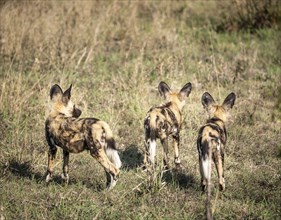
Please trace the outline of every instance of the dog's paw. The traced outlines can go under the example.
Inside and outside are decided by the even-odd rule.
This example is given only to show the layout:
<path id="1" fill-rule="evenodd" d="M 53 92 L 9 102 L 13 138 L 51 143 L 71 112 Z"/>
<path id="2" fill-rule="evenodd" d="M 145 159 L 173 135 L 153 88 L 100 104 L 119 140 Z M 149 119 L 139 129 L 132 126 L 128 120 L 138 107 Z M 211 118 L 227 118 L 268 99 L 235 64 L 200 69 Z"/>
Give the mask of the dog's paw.
<path id="1" fill-rule="evenodd" d="M 107 190 L 109 190 L 113 189 L 117 182 L 117 180 L 111 179 L 111 180 L 107 185 Z"/>
<path id="2" fill-rule="evenodd" d="M 220 192 L 221 191 L 224 191 L 225 189 L 225 183 L 223 181 L 222 185 L 220 182 L 219 187 Z"/>
<path id="3" fill-rule="evenodd" d="M 177 172 L 182 171 L 183 171 L 183 167 L 179 159 L 179 162 L 175 162 L 175 167 L 176 171 L 179 171 Z"/>
<path id="4" fill-rule="evenodd" d="M 61 176 L 61 177 L 65 182 L 67 185 L 69 181 L 69 175 L 67 174 L 62 173 Z"/>
<path id="5" fill-rule="evenodd" d="M 219 189 L 220 191 L 224 191 L 225 189 L 225 179 L 223 178 L 222 177 L 219 181 Z"/>
<path id="6" fill-rule="evenodd" d="M 174 162 L 177 166 L 179 164 L 180 166 L 181 162 L 182 161 L 178 158 L 180 157 L 176 157 L 174 160 Z"/>
<path id="7" fill-rule="evenodd" d="M 170 170 L 171 169 L 169 165 L 167 164 L 163 166 L 162 171 L 165 172 Z"/>
<path id="8" fill-rule="evenodd" d="M 50 183 L 48 182 L 51 181 L 53 178 L 51 174 L 49 173 L 48 175 L 47 173 L 46 180 L 45 179 L 46 183 Z"/>
<path id="9" fill-rule="evenodd" d="M 206 190 L 206 185 L 201 184 L 201 190 L 203 194 Z"/>

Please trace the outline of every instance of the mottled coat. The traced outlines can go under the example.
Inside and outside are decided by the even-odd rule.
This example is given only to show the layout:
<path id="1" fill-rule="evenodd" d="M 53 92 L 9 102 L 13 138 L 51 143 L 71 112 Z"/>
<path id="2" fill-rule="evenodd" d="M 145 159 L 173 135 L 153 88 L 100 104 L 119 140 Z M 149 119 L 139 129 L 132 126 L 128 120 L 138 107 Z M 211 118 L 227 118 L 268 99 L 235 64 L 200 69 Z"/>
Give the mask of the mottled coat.
<path id="1" fill-rule="evenodd" d="M 50 96 L 53 104 L 52 109 L 45 122 L 45 129 L 46 139 L 49 146 L 47 175 L 46 180 L 48 182 L 52 178 L 54 162 L 57 150 L 57 145 L 63 149 L 63 170 L 62 177 L 68 182 L 69 178 L 68 171 L 69 153 L 79 153 L 85 150 L 89 150 L 90 154 L 104 167 L 107 177 L 107 184 L 108 188 L 112 188 L 116 183 L 121 163 L 116 147 L 114 138 L 110 129 L 109 125 L 105 122 L 95 118 L 79 118 L 81 111 L 70 101 L 71 87 L 64 92 L 63 93 L 59 85 L 53 85 L 50 91 Z"/>
<path id="2" fill-rule="evenodd" d="M 158 87 L 159 93 L 166 99 L 166 103 L 156 107 L 151 108 L 147 113 L 146 117 L 144 121 L 145 141 L 145 150 L 144 163 L 152 165 L 155 163 L 156 147 L 156 139 L 160 139 L 162 145 L 164 149 L 164 162 L 165 166 L 168 166 L 169 157 L 168 154 L 168 138 L 171 137 L 173 138 L 174 146 L 174 160 L 175 164 L 180 165 L 179 153 L 180 135 L 180 131 L 182 123 L 182 109 L 185 104 L 185 98 L 188 97 L 192 89 L 191 83 L 187 83 L 179 92 L 172 92 L 168 85 L 164 82 L 160 82 Z"/>
<path id="3" fill-rule="evenodd" d="M 227 120 L 229 114 L 229 110 L 233 107 L 236 97 L 235 93 L 231 93 L 227 96 L 222 105 L 216 105 L 214 100 L 211 95 L 207 92 L 205 92 L 202 97 L 202 104 L 204 108 L 207 112 L 209 117 L 205 125 L 200 128 L 198 135 L 197 143 L 197 147 L 199 155 L 199 161 L 201 180 L 201 187 L 204 192 L 207 184 L 207 219 L 212 219 L 212 215 L 210 207 L 210 202 L 211 190 L 210 186 L 211 182 L 211 170 L 212 160 L 214 161 L 218 176 L 219 184 L 219 190 L 225 190 L 224 167 L 224 151 L 227 139 L 227 134 L 225 124 Z"/>

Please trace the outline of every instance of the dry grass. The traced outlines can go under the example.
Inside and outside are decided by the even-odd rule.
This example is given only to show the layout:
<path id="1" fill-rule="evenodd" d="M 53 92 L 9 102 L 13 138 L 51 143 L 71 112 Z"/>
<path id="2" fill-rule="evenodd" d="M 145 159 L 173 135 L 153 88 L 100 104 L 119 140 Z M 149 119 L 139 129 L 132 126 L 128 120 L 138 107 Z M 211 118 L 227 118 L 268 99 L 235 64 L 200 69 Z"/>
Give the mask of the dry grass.
<path id="1" fill-rule="evenodd" d="M 233 118 L 228 126 L 229 138 L 226 151 L 226 191 L 219 194 L 215 201 L 216 188 L 213 195 L 214 215 L 215 219 L 279 219 L 281 198 L 280 175 L 280 112 L 277 98 L 280 90 L 280 34 L 277 27 L 257 30 L 255 34 L 245 33 L 218 33 L 214 31 L 211 18 L 217 19 L 216 11 L 206 9 L 218 7 L 215 1 L 162 2 L 152 1 L 82 1 L 2 1 L 0 5 L 0 81 L 0 219 L 134 219 L 204 219 L 204 195 L 200 193 L 196 143 L 198 129 L 206 119 L 200 101 L 203 91 L 209 91 L 219 103 L 233 90 L 237 95 L 237 101 L 232 112 Z M 44 182 L 47 160 L 47 146 L 44 136 L 44 122 L 49 107 L 49 89 L 56 82 L 64 88 L 73 83 L 73 98 L 83 112 L 82 117 L 93 116 L 107 121 L 114 131 L 124 165 L 120 180 L 112 192 L 105 192 L 105 178 L 102 168 L 86 153 L 70 156 L 70 184 L 65 187 L 59 177 L 62 164 L 60 151 L 58 157 L 55 180 L 47 187 Z M 180 171 L 160 172 L 161 166 L 153 176 L 149 176 L 141 170 L 143 147 L 143 118 L 150 107 L 162 102 L 157 90 L 158 83 L 163 80 L 174 88 L 180 88 L 190 80 L 194 86 L 184 111 L 184 122 L 181 134 L 181 155 L 184 169 Z M 161 162 L 161 145 L 158 144 L 158 161 Z M 217 176 L 213 173 L 214 184 Z"/>

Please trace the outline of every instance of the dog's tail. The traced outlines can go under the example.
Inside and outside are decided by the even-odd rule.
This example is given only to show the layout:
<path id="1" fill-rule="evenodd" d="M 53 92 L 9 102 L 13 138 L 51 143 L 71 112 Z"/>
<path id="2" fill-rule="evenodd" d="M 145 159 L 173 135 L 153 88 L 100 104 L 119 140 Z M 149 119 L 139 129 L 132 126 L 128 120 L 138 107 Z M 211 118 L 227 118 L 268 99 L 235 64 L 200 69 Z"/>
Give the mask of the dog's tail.
<path id="1" fill-rule="evenodd" d="M 148 155 L 149 163 L 153 164 L 155 163 L 156 149 L 156 134 L 158 117 L 157 114 L 153 114 L 152 112 L 147 118 L 145 122 L 145 131 L 146 135 L 145 140 L 146 138 L 146 144 L 148 148 L 147 151 Z"/>
<path id="2" fill-rule="evenodd" d="M 116 143 L 111 130 L 109 126 L 106 122 L 102 121 L 97 122 L 101 125 L 104 130 L 105 134 L 105 138 L 106 144 L 105 150 L 106 154 L 109 159 L 116 167 L 116 168 L 120 169 L 121 165 L 122 167 L 122 163 L 121 161 L 116 147 Z"/>
<path id="3" fill-rule="evenodd" d="M 207 150 L 206 154 L 203 158 L 202 162 L 203 174 L 206 181 L 207 187 L 206 194 L 207 192 L 206 207 L 206 211 L 207 219 L 210 220 L 214 218 L 212 218 L 211 201 L 211 175 L 212 157 L 212 150 L 215 146 L 215 149 L 219 143 L 218 142 L 216 139 L 212 138 L 209 137 L 205 143 L 207 148 Z"/>
<path id="4" fill-rule="evenodd" d="M 209 139 L 208 142 L 209 147 L 208 152 L 208 156 L 206 164 L 205 163 L 207 169 L 204 168 L 204 164 L 203 163 L 203 168 L 205 175 L 205 177 L 207 181 L 207 193 L 206 208 L 207 220 L 211 220 L 213 219 L 212 215 L 211 204 L 211 174 L 212 156 L 212 140 Z"/>

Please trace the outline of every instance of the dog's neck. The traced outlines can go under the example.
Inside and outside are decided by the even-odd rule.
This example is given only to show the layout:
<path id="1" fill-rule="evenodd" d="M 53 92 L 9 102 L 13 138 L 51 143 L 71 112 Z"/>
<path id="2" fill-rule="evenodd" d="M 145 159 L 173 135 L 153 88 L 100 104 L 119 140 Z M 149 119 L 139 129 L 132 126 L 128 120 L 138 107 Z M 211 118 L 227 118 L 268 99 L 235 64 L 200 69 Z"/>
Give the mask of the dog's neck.
<path id="1" fill-rule="evenodd" d="M 207 120 L 207 123 L 212 123 L 216 124 L 220 127 L 224 127 L 225 126 L 225 122 L 221 119 L 215 116 Z"/>
<path id="2" fill-rule="evenodd" d="M 51 111 L 51 113 L 49 114 L 49 118 L 50 117 L 55 119 L 56 118 L 71 118 L 71 116 L 68 116 L 62 113 L 58 112 L 55 110 Z"/>
<path id="3" fill-rule="evenodd" d="M 162 105 L 164 107 L 166 107 L 170 109 L 170 111 L 172 111 L 176 119 L 179 124 L 180 125 L 182 121 L 182 116 L 181 114 L 182 110 L 178 105 L 177 103 L 173 102 L 169 101 L 171 102 L 168 102 Z"/>

